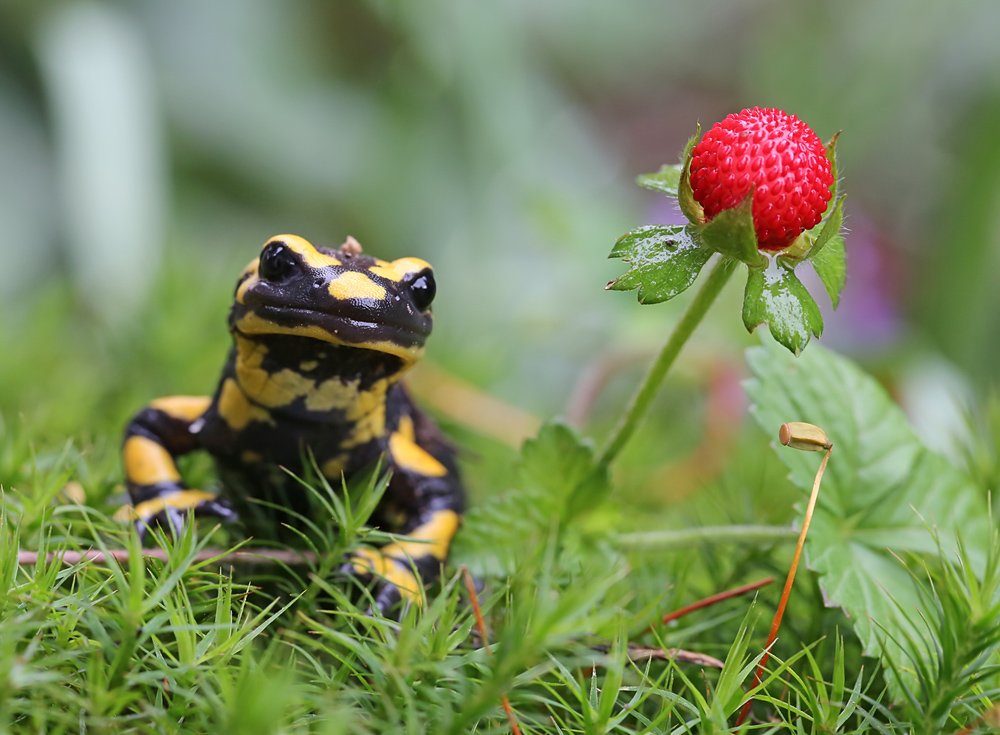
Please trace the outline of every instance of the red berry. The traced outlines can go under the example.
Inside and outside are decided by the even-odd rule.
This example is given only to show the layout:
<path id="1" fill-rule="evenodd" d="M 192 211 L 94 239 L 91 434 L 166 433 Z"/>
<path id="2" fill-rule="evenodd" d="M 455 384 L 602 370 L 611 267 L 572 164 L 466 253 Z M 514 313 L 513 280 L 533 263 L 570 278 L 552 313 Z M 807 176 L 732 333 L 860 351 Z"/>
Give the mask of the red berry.
<path id="1" fill-rule="evenodd" d="M 795 116 L 776 109 L 762 109 L 754 107 L 729 116 L 712 127 L 693 149 L 690 167 L 690 182 L 695 200 L 702 205 L 707 220 L 740 203 L 754 184 L 752 215 L 759 248 L 763 250 L 779 250 L 788 246 L 804 231 L 819 223 L 831 197 L 832 171 L 824 147 L 815 132 Z"/>

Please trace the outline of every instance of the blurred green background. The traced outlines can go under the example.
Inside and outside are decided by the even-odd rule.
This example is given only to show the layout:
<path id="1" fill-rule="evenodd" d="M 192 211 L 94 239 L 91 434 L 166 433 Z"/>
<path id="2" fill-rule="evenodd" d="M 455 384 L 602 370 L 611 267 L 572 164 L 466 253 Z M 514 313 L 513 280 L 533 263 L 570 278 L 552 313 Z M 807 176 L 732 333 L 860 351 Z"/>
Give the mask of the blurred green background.
<path id="1" fill-rule="evenodd" d="M 235 277 L 270 235 L 292 231 L 319 245 L 336 246 L 349 234 L 383 259 L 415 255 L 433 262 L 439 279 L 435 332 L 428 353 L 437 380 L 461 381 L 536 417 L 565 413 L 580 380 L 625 355 L 591 410 L 587 429 L 602 437 L 635 383 L 644 358 L 662 343 L 686 300 L 640 308 L 632 295 L 602 291 L 623 265 L 605 258 L 616 237 L 639 224 L 676 220 L 670 201 L 634 186 L 634 176 L 673 161 L 699 122 L 705 127 L 748 105 L 781 107 L 802 117 L 824 140 L 843 129 L 838 150 L 848 198 L 848 285 L 839 312 L 828 315 L 825 342 L 862 359 L 889 383 L 931 445 L 947 450 L 963 406 L 976 403 L 996 378 L 1000 347 L 1000 135 L 1000 3 L 901 0 L 806 3 L 789 0 L 606 1 L 352 0 L 146 0 L 103 2 L 4 0 L 0 12 L 0 406 L 7 432 L 54 448 L 70 438 L 115 475 L 118 431 L 132 411 L 159 394 L 211 392 L 226 350 L 225 312 Z M 656 496 L 660 487 L 682 496 L 700 480 L 684 473 L 728 460 L 741 413 L 742 348 L 753 342 L 738 319 L 739 287 L 732 286 L 685 354 L 622 473 Z M 430 406 L 482 459 L 470 462 L 472 477 L 502 476 L 507 456 L 458 419 L 462 409 L 432 396 Z M 750 455 L 766 441 L 754 434 Z"/>

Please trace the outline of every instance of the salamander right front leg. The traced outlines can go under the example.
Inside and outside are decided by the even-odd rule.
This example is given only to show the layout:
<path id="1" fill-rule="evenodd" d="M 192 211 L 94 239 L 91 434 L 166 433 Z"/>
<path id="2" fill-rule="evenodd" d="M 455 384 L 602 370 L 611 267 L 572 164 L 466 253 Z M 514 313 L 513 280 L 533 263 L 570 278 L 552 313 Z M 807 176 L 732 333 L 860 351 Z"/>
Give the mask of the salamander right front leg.
<path id="1" fill-rule="evenodd" d="M 175 537 L 180 533 L 188 514 L 216 516 L 224 521 L 232 521 L 237 517 L 226 501 L 204 491 L 191 489 L 185 485 L 176 467 L 175 458 L 198 448 L 197 434 L 190 431 L 212 403 L 209 397 L 175 396 L 156 400 L 136 415 L 126 428 L 123 451 L 128 491 L 132 501 L 136 528 L 143 541 L 153 525 L 165 526 Z"/>

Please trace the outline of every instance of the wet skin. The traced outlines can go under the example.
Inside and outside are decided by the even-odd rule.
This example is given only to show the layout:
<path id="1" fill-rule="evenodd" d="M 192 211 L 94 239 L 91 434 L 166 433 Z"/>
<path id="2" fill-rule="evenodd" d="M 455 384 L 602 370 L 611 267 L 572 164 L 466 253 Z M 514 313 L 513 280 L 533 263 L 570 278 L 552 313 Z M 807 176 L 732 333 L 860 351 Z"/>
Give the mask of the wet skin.
<path id="1" fill-rule="evenodd" d="M 392 475 L 373 523 L 408 538 L 378 549 L 362 548 L 344 567 L 348 573 L 380 580 L 375 604 L 385 613 L 402 600 L 422 602 L 424 592 L 415 571 L 425 583 L 437 577 L 459 523 L 465 499 L 452 448 L 411 400 L 399 378 L 421 358 L 432 324 L 430 305 L 435 293 L 434 273 L 427 263 L 413 257 L 387 262 L 363 254 L 353 238 L 337 250 L 316 247 L 293 234 L 273 237 L 239 277 L 228 320 L 234 342 L 213 396 L 173 396 L 155 400 L 135 416 L 126 428 L 123 452 L 127 483 L 140 535 L 157 523 L 178 532 L 189 513 L 236 520 L 235 504 L 244 516 L 276 505 L 289 511 L 274 527 L 311 513 L 308 490 L 281 468 L 301 477 L 310 454 L 333 487 L 383 457 Z M 227 491 L 226 499 L 186 486 L 176 467 L 177 456 L 204 449 L 214 458 Z"/>

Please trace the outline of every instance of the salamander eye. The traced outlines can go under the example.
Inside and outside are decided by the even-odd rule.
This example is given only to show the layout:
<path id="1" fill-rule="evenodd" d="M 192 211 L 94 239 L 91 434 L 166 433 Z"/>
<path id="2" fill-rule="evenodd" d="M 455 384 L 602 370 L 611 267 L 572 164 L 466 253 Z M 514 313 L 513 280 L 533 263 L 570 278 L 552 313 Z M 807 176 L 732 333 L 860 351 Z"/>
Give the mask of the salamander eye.
<path id="1" fill-rule="evenodd" d="M 412 295 L 413 302 L 419 311 L 426 311 L 431 304 L 436 294 L 436 285 L 433 273 L 430 269 L 424 269 L 411 277 L 408 284 Z"/>
<path id="2" fill-rule="evenodd" d="M 279 281 L 286 277 L 297 264 L 292 251 L 284 242 L 277 241 L 268 244 L 264 249 L 260 257 L 258 272 L 260 277 L 269 281 Z"/>

